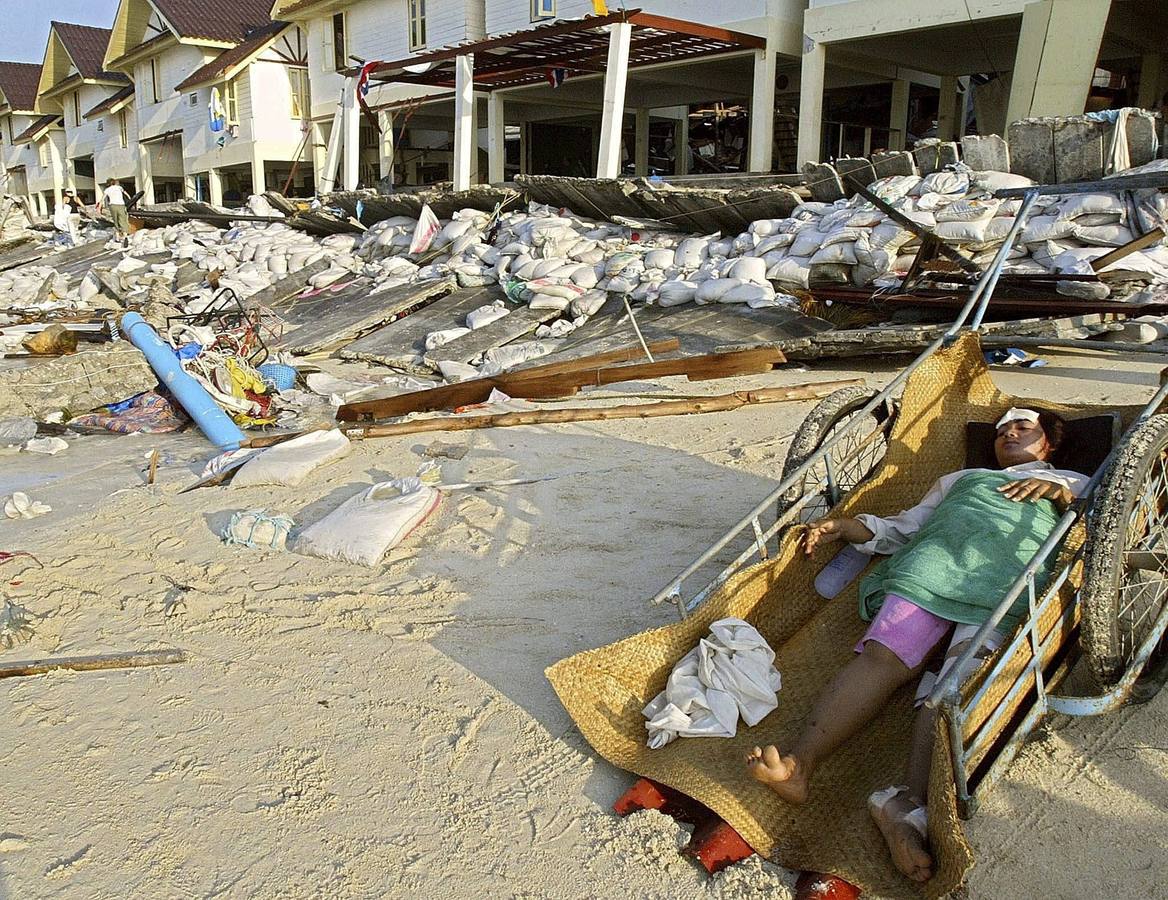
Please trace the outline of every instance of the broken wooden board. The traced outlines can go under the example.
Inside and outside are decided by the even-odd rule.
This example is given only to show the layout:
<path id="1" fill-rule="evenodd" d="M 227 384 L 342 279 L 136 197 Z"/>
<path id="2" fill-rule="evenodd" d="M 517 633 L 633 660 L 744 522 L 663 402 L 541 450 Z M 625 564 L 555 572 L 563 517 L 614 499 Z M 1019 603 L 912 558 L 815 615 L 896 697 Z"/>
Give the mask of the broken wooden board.
<path id="1" fill-rule="evenodd" d="M 692 380 L 705 380 L 732 376 L 763 373 L 786 361 L 782 352 L 771 346 L 724 353 L 666 359 L 622 365 L 597 364 L 596 357 L 579 360 L 579 366 L 566 370 L 558 364 L 552 374 L 541 374 L 539 369 L 491 378 L 477 379 L 423 391 L 376 400 L 347 404 L 338 409 L 337 418 L 342 421 L 392 417 L 414 412 L 450 408 L 484 402 L 495 387 L 513 397 L 543 399 L 572 396 L 582 388 L 650 378 L 683 375 Z"/>
<path id="2" fill-rule="evenodd" d="M 387 323 L 417 307 L 444 295 L 453 289 L 454 282 L 447 279 L 431 280 L 404 285 L 370 294 L 373 282 L 366 278 L 359 278 L 337 292 L 325 291 L 293 300 L 280 314 L 292 326 L 275 346 L 298 355 L 334 349 Z"/>
<path id="3" fill-rule="evenodd" d="M 364 361 L 383 365 L 412 374 L 431 375 L 436 371 L 436 366 L 426 361 L 425 337 L 432 332 L 463 326 L 467 314 L 502 297 L 497 288 L 461 288 L 429 304 L 425 308 L 376 330 L 341 349 L 338 354 L 342 359 Z"/>

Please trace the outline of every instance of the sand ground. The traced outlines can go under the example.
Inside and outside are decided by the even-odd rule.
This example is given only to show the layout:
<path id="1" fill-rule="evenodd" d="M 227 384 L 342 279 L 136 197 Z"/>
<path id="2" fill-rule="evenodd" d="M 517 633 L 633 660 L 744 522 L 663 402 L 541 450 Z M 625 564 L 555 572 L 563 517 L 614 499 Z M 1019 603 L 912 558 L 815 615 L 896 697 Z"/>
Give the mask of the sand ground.
<path id="1" fill-rule="evenodd" d="M 366 442 L 298 488 L 206 489 L 179 495 L 210 454 L 199 435 L 75 438 L 59 457 L 0 456 L 0 496 L 23 489 L 55 510 L 34 521 L 0 524 L 0 549 L 33 551 L 45 567 L 10 561 L 0 572 L 5 593 L 40 617 L 32 643 L 0 653 L 0 660 L 181 646 L 192 655 L 185 664 L 129 672 L 63 673 L 5 681 L 0 689 L 6 817 L 0 828 L 0 897 L 587 897 L 784 896 L 784 874 L 755 868 L 741 877 L 712 883 L 692 863 L 658 852 L 633 853 L 607 810 L 630 779 L 594 756 L 555 699 L 542 670 L 560 658 L 672 620 L 675 613 L 646 600 L 775 484 L 790 436 L 813 403 L 799 402 L 696 417 L 468 432 Z M 969 897 L 1168 896 L 1168 690 L 1153 701 L 1095 721 L 1051 719 L 969 825 L 979 860 L 967 888 Z M 447 482 L 556 476 L 536 484 L 458 493 L 378 570 L 223 545 L 217 536 L 233 511 L 263 506 L 307 523 L 374 481 L 413 473 L 433 437 L 470 446 L 464 460 L 443 462 Z M 1162 359 L 1050 354 L 1050 368 L 1002 372 L 1005 389 L 1059 400 L 1128 403 L 1150 395 Z M 677 379 L 619 388 L 695 394 L 852 376 L 845 365 L 693 385 Z M 144 485 L 145 454 L 162 451 L 158 484 Z M 859 372 L 878 385 L 903 361 L 893 360 Z"/>

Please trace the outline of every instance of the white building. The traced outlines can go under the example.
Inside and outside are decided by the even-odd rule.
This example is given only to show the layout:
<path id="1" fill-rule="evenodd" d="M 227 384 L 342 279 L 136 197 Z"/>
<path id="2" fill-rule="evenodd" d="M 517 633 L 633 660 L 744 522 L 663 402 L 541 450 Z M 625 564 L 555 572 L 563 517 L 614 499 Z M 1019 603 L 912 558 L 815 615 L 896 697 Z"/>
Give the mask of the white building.
<path id="1" fill-rule="evenodd" d="M 133 85 L 128 85 L 82 113 L 83 117 L 94 129 L 94 163 L 95 179 L 98 185 L 103 185 L 111 178 L 123 183 L 126 188 L 136 184 L 139 164 L 138 159 L 137 118 L 134 106 L 135 94 Z"/>
<path id="2" fill-rule="evenodd" d="M 28 141 L 18 141 L 40 117 L 36 111 L 36 98 L 41 68 L 39 64 L 0 62 L 0 193 L 30 198 L 38 212 L 44 213 L 45 209 L 29 193 L 29 176 L 39 176 L 39 161 L 34 148 Z"/>
<path id="3" fill-rule="evenodd" d="M 296 31 L 271 22 L 271 0 L 121 0 L 104 63 L 107 68 L 129 75 L 134 85 L 132 112 L 137 124 L 135 177 L 145 203 L 200 197 L 213 201 L 241 199 L 268 186 L 283 188 L 279 174 L 291 172 L 306 141 L 302 140 L 304 46 Z M 213 90 L 223 115 L 223 129 L 213 131 L 210 112 Z M 95 118 L 109 111 L 94 110 Z"/>
<path id="4" fill-rule="evenodd" d="M 45 179 L 45 189 L 52 191 L 57 201 L 62 186 L 73 189 L 86 203 L 95 201 L 95 154 L 98 136 L 98 123 L 86 119 L 86 112 L 129 86 L 127 76 L 103 70 L 103 62 L 111 31 L 107 29 L 57 22 L 52 22 L 38 86 L 38 111 L 60 117 L 61 125 L 50 130 L 47 139 L 54 141 L 61 149 L 60 158 L 54 161 L 60 166 Z"/>

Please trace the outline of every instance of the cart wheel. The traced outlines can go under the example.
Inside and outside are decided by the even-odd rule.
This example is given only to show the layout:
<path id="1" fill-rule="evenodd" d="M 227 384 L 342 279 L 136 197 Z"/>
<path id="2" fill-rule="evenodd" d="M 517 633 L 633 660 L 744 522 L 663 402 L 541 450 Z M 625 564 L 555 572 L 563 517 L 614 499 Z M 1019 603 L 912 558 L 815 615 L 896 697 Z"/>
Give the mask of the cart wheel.
<path id="1" fill-rule="evenodd" d="M 1154 415 L 1123 438 L 1115 459 L 1099 486 L 1088 520 L 1089 534 L 1083 575 L 1081 644 L 1091 670 L 1101 686 L 1109 686 L 1121 678 L 1168 601 L 1168 415 Z M 1149 661 L 1149 670 L 1156 669 L 1156 655 Z M 1163 640 L 1157 653 L 1162 655 L 1166 646 Z"/>
<path id="2" fill-rule="evenodd" d="M 832 472 L 838 492 L 837 497 L 842 497 L 876 469 L 887 451 L 888 439 L 895 416 L 895 409 L 885 402 L 866 415 L 864 421 L 831 451 Z M 858 413 L 876 394 L 862 385 L 839 390 L 828 395 L 815 406 L 798 429 L 789 448 L 783 472 L 784 480 L 842 426 L 853 421 Z M 823 489 L 817 498 L 810 500 L 800 512 L 800 521 L 807 522 L 823 516 L 836 503 L 829 489 Z M 821 461 L 804 476 L 804 487 L 794 487 L 786 498 L 788 504 L 797 500 L 815 485 L 824 474 L 824 465 Z"/>

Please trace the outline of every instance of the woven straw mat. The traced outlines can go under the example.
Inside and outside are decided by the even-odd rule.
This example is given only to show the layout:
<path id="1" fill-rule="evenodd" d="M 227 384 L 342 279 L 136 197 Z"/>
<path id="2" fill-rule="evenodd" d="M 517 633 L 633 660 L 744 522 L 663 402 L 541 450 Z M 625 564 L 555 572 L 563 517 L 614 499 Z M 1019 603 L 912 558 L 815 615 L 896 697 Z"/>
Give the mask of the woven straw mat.
<path id="1" fill-rule="evenodd" d="M 937 864 L 934 878 L 922 887 L 899 875 L 867 810 L 866 798 L 874 790 L 901 781 L 909 744 L 914 684 L 904 687 L 866 729 L 822 764 L 813 778 L 811 800 L 801 807 L 790 806 L 748 775 L 743 758 L 752 747 L 774 742 L 787 747 L 800 731 L 818 694 L 847 661 L 867 625 L 858 617 L 857 579 L 833 601 L 827 603 L 814 592 L 813 579 L 839 548 L 827 547 L 808 561 L 798 546 L 801 534 L 794 530 L 786 536 L 776 557 L 737 573 L 686 620 L 561 660 L 546 673 L 565 708 L 596 751 L 618 767 L 669 785 L 704 803 L 734 827 L 755 850 L 791 869 L 834 873 L 870 893 L 889 898 L 945 896 L 961 884 L 974 859 L 958 818 L 952 768 L 943 721 L 939 721 L 929 800 L 929 841 Z M 1027 400 L 1004 395 L 992 382 L 975 335 L 967 334 L 950 348 L 933 354 L 908 380 L 884 460 L 874 474 L 840 503 L 833 515 L 893 514 L 916 503 L 938 477 L 963 467 L 966 421 L 994 422 L 1009 406 L 1026 406 Z M 648 750 L 642 707 L 663 688 L 673 665 L 706 634 L 711 623 L 730 615 L 751 622 L 777 651 L 775 663 L 783 679 L 778 708 L 754 728 L 741 726 L 733 739 L 681 738 L 658 750 Z M 1045 407 L 1076 417 L 1099 412 L 1042 402 Z"/>

